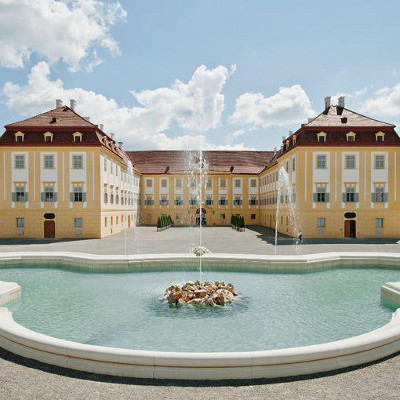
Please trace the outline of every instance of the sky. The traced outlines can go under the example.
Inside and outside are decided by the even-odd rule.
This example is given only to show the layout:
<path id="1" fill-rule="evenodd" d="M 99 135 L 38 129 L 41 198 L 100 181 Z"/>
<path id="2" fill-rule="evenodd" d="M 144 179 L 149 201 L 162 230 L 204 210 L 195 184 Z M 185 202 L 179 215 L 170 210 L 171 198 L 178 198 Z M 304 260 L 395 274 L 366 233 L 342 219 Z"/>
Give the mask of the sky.
<path id="1" fill-rule="evenodd" d="M 131 0 L 127 1 L 75 0 L 0 0 L 0 123 L 4 125 L 54 108 L 57 97 L 69 106 L 69 99 L 77 99 L 76 111 L 97 124 L 104 124 L 106 133 L 112 133 L 130 150 L 155 149 L 244 149 L 270 150 L 281 145 L 282 137 L 322 111 L 324 96 L 331 96 L 334 104 L 340 95 L 345 95 L 348 108 L 391 123 L 400 124 L 400 54 L 398 50 L 400 1 L 351 0 L 342 2 L 304 0 L 300 1 L 279 0 Z"/>

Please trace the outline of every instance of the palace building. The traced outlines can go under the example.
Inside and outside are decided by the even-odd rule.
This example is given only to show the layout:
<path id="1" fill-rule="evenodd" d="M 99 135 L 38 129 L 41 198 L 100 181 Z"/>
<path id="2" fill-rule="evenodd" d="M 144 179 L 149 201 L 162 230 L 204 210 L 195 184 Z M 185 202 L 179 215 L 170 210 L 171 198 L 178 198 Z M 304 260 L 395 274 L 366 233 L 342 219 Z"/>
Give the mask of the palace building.
<path id="1" fill-rule="evenodd" d="M 230 225 L 231 216 L 237 214 L 244 216 L 247 225 L 262 225 L 296 237 L 301 230 L 303 237 L 339 238 L 344 237 L 400 237 L 400 228 L 397 221 L 400 217 L 398 178 L 399 174 L 397 161 L 400 155 L 400 139 L 393 124 L 378 121 L 345 108 L 344 97 L 339 98 L 338 105 L 332 105 L 328 96 L 323 111 L 283 139 L 281 148 L 273 151 L 203 151 L 205 174 L 200 177 L 198 169 L 192 167 L 201 155 L 195 151 L 123 151 L 121 142 L 115 142 L 114 135 L 105 133 L 102 125 L 95 125 L 89 119 L 76 114 L 74 99 L 67 107 L 58 100 L 55 109 L 22 121 L 6 125 L 4 134 L 0 138 L 1 191 L 0 196 L 0 237 L 53 238 L 101 238 L 140 224 L 156 225 L 158 217 L 163 214 L 170 215 L 175 226 L 202 224 L 213 226 Z M 202 183 L 200 214 L 199 189 L 200 179 Z"/>

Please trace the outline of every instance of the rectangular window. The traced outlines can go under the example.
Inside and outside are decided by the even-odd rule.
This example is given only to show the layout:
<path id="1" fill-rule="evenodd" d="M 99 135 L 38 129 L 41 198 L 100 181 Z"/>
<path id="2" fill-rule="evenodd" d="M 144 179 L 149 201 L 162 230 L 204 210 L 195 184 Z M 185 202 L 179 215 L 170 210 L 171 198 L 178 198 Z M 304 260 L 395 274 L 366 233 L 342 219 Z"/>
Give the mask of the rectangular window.
<path id="1" fill-rule="evenodd" d="M 376 136 L 377 143 L 378 142 L 383 142 L 384 140 L 384 136 L 380 135 L 378 136 Z"/>
<path id="2" fill-rule="evenodd" d="M 384 223 L 383 218 L 375 218 L 375 228 L 382 228 L 384 227 Z"/>
<path id="3" fill-rule="evenodd" d="M 375 169 L 384 169 L 385 167 L 385 156 L 383 155 L 375 155 Z"/>
<path id="4" fill-rule="evenodd" d="M 316 198 L 316 202 L 326 202 L 326 188 L 324 187 L 317 187 Z"/>
<path id="5" fill-rule="evenodd" d="M 355 202 L 355 188 L 353 187 L 346 187 L 345 198 L 345 202 Z"/>
<path id="6" fill-rule="evenodd" d="M 26 194 L 25 190 L 25 186 L 19 185 L 20 186 L 16 186 L 16 190 L 15 201 L 26 201 L 26 197 L 25 194 Z"/>
<path id="7" fill-rule="evenodd" d="M 235 179 L 234 182 L 234 187 L 236 188 L 240 188 L 241 186 L 241 180 L 239 179 Z"/>
<path id="8" fill-rule="evenodd" d="M 190 181 L 190 185 L 191 187 L 195 187 L 197 184 L 197 180 L 194 178 L 193 177 Z"/>
<path id="9" fill-rule="evenodd" d="M 44 155 L 44 168 L 47 169 L 53 169 L 54 167 L 54 156 L 52 155 Z"/>
<path id="10" fill-rule="evenodd" d="M 107 228 L 108 222 L 108 220 L 106 216 L 104 219 L 105 228 L 106 226 Z"/>
<path id="11" fill-rule="evenodd" d="M 317 227 L 320 228 L 324 228 L 325 226 L 325 218 L 317 218 Z"/>
<path id="12" fill-rule="evenodd" d="M 255 188 L 257 187 L 257 180 L 255 179 L 251 179 L 250 182 L 250 187 Z"/>
<path id="13" fill-rule="evenodd" d="M 347 137 L 347 141 L 350 142 L 355 142 L 355 136 L 353 135 L 348 135 Z"/>
<path id="14" fill-rule="evenodd" d="M 160 200 L 160 205 L 168 205 L 169 202 L 167 197 L 166 196 L 162 196 Z"/>
<path id="15" fill-rule="evenodd" d="M 212 179 L 210 178 L 207 179 L 207 185 L 206 183 L 207 188 L 212 188 Z"/>
<path id="16" fill-rule="evenodd" d="M 17 217 L 16 222 L 18 228 L 21 228 L 25 227 L 25 219 L 20 217 Z"/>
<path id="17" fill-rule="evenodd" d="M 251 218 L 252 220 L 256 219 L 256 214 L 251 214 Z"/>
<path id="18" fill-rule="evenodd" d="M 83 202 L 83 188 L 78 186 L 75 186 L 73 189 L 73 201 L 76 202 Z"/>
<path id="19" fill-rule="evenodd" d="M 345 158 L 345 168 L 348 169 L 354 169 L 355 167 L 355 156 L 353 155 L 346 155 Z"/>
<path id="20" fill-rule="evenodd" d="M 148 188 L 152 188 L 153 184 L 153 183 L 152 179 L 146 179 L 146 187 Z"/>
<path id="21" fill-rule="evenodd" d="M 195 197 L 191 197 L 193 198 L 190 198 L 189 203 L 191 205 L 197 205 L 197 199 Z"/>
<path id="22" fill-rule="evenodd" d="M 77 228 L 82 228 L 83 226 L 83 219 L 81 218 L 75 218 L 74 221 L 74 227 Z"/>
<path id="23" fill-rule="evenodd" d="M 321 135 L 319 136 L 318 137 L 318 142 L 320 143 L 324 143 L 326 138 L 325 136 Z"/>
<path id="24" fill-rule="evenodd" d="M 228 201 L 226 197 L 221 197 L 219 200 L 219 205 L 227 205 L 228 203 Z"/>
<path id="25" fill-rule="evenodd" d="M 176 214 L 176 218 L 175 218 L 177 222 L 180 222 L 182 219 L 180 214 Z"/>
<path id="26" fill-rule="evenodd" d="M 161 187 L 163 188 L 167 188 L 167 179 L 161 179 Z"/>
<path id="27" fill-rule="evenodd" d="M 292 171 L 295 171 L 296 167 L 296 160 L 294 157 L 292 160 Z"/>
<path id="28" fill-rule="evenodd" d="M 55 201 L 54 191 L 54 187 L 52 186 L 45 186 L 44 189 L 44 199 L 42 199 L 46 202 L 51 202 Z"/>
<path id="29" fill-rule="evenodd" d="M 175 197 L 175 205 L 182 205 L 183 203 L 182 199 L 181 197 L 177 197 L 176 199 Z"/>
<path id="30" fill-rule="evenodd" d="M 180 178 L 176 179 L 176 188 L 182 188 L 182 180 L 183 179 Z"/>
<path id="31" fill-rule="evenodd" d="M 15 155 L 14 158 L 14 167 L 17 169 L 21 169 L 25 168 L 25 156 L 23 155 Z"/>
<path id="32" fill-rule="evenodd" d="M 220 188 L 226 188 L 226 180 L 227 179 L 224 178 L 220 179 Z"/>
<path id="33" fill-rule="evenodd" d="M 223 221 L 226 219 L 226 215 L 224 214 L 220 214 L 220 220 Z"/>
<path id="34" fill-rule="evenodd" d="M 151 197 L 147 197 L 145 200 L 145 205 L 153 205 L 154 203 L 154 199 Z"/>
<path id="35" fill-rule="evenodd" d="M 104 172 L 107 172 L 107 161 L 108 160 L 104 159 Z"/>
<path id="36" fill-rule="evenodd" d="M 256 205 L 258 204 L 258 200 L 256 196 L 254 195 L 252 195 L 249 201 L 249 205 L 252 206 L 252 205 Z"/>
<path id="37" fill-rule="evenodd" d="M 326 156 L 324 155 L 317 155 L 317 167 L 318 169 L 322 169 L 326 168 Z"/>
<path id="38" fill-rule="evenodd" d="M 242 205 L 242 201 L 241 196 L 235 196 L 234 200 L 233 201 L 233 205 Z"/>
<path id="39" fill-rule="evenodd" d="M 385 190 L 384 187 L 378 186 L 376 186 L 373 200 L 375 202 L 384 202 L 386 201 L 385 197 L 386 198 L 384 191 Z"/>
<path id="40" fill-rule="evenodd" d="M 83 159 L 82 155 L 73 155 L 73 169 L 82 169 L 83 165 Z"/>
<path id="41" fill-rule="evenodd" d="M 207 198 L 205 200 L 205 204 L 210 206 L 213 205 L 213 200 L 211 196 L 207 196 Z"/>

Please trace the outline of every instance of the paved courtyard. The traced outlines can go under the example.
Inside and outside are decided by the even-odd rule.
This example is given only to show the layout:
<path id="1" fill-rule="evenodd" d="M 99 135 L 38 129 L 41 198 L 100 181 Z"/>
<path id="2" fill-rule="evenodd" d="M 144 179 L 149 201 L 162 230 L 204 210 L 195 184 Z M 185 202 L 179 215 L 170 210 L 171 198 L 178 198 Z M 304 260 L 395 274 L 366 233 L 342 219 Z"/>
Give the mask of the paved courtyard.
<path id="1" fill-rule="evenodd" d="M 31 240 L 27 239 L 23 240 L 0 240 L 0 252 L 21 251 L 69 251 L 99 254 L 140 254 L 163 253 L 188 253 L 190 249 L 199 244 L 199 227 L 190 228 L 184 227 L 171 228 L 161 232 L 156 232 L 156 227 L 139 227 L 102 239 L 59 240 L 39 239 Z M 249 227 L 245 232 L 238 232 L 228 227 L 203 227 L 202 233 L 203 238 L 202 243 L 213 252 L 255 254 L 275 254 L 274 239 L 274 230 L 258 226 Z M 292 238 L 285 236 L 279 236 L 277 254 L 305 254 L 338 251 L 365 251 L 400 252 L 400 244 L 397 244 L 398 238 L 390 239 L 305 239 L 301 245 L 295 245 Z"/>
<path id="2" fill-rule="evenodd" d="M 314 376 L 307 379 L 292 379 L 272 381 L 255 381 L 235 383 L 158 381 L 116 378 L 82 373 L 46 365 L 16 356 L 0 349 L 0 399 L 142 399 L 251 399 L 398 399 L 400 389 L 400 355 L 360 368 Z M 154 227 L 140 227 L 111 237 L 100 240 L 26 240 L 22 241 L 8 240 L 0 240 L 0 252 L 21 251 L 70 251 L 100 254 L 122 254 L 187 252 L 199 242 L 199 228 L 173 228 L 157 233 Z M 268 254 L 274 254 L 274 231 L 259 227 L 251 227 L 242 233 L 223 227 L 205 227 L 203 231 L 203 244 L 214 252 Z M 281 236 L 279 240 L 278 254 L 302 254 L 335 251 L 371 251 L 398 252 L 400 248 L 397 239 L 365 240 L 352 239 L 330 240 L 305 240 L 301 246 L 293 245 L 293 239 Z"/>

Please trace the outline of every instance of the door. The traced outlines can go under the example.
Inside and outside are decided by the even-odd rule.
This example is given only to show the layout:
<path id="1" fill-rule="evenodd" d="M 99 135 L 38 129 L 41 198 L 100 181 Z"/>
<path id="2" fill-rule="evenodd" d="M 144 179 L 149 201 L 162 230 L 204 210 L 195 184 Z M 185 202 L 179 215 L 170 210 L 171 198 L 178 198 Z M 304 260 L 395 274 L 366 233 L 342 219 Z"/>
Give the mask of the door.
<path id="1" fill-rule="evenodd" d="M 345 220 L 345 224 L 344 228 L 345 232 L 345 237 L 354 238 L 356 237 L 356 220 Z"/>
<path id="2" fill-rule="evenodd" d="M 47 220 L 45 221 L 44 222 L 44 237 L 47 238 L 55 238 L 55 221 L 51 220 Z"/>

